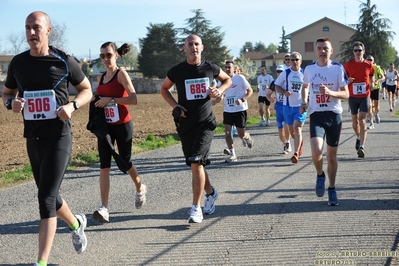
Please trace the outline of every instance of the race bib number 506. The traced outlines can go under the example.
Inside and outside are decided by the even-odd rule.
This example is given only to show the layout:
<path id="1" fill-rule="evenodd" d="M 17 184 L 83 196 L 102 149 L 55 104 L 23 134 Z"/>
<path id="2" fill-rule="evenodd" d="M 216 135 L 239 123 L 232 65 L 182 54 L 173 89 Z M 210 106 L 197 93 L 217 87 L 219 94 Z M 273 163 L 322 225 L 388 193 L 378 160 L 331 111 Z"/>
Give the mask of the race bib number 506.
<path id="1" fill-rule="evenodd" d="M 55 90 L 39 90 L 37 91 L 24 91 L 24 96 L 23 96 L 26 101 L 24 108 L 24 116 L 25 120 L 42 120 L 53 119 L 57 117 L 56 113 L 57 103 L 56 105 Z"/>
<path id="2" fill-rule="evenodd" d="M 209 78 L 205 78 L 191 79 L 185 80 L 185 87 L 187 100 L 196 100 L 205 99 L 207 96 L 209 92 L 209 88 L 210 84 Z"/>

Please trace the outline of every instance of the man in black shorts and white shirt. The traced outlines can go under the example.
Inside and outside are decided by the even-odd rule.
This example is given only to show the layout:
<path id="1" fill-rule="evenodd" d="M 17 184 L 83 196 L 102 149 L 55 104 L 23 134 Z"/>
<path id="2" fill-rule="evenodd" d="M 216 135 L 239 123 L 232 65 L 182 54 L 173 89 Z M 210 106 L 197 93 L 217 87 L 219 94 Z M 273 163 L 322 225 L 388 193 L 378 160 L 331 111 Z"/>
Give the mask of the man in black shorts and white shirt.
<path id="1" fill-rule="evenodd" d="M 201 38 L 196 35 L 191 35 L 186 38 L 183 48 L 186 54 L 186 60 L 171 68 L 161 86 L 160 92 L 163 97 L 173 108 L 173 114 L 177 129 L 182 145 L 183 152 L 186 159 L 186 164 L 190 166 L 192 174 L 193 201 L 188 223 L 201 223 L 203 219 L 203 213 L 208 214 L 212 214 L 215 209 L 214 203 L 218 196 L 218 191 L 211 186 L 208 174 L 204 167 L 210 163 L 208 157 L 211 143 L 216 125 L 216 119 L 213 113 L 210 97 L 215 98 L 219 97 L 231 86 L 231 79 L 218 65 L 205 61 L 201 59 L 201 54 L 204 48 Z M 177 102 L 170 91 L 175 83 L 179 100 Z M 222 82 L 219 88 L 211 87 L 214 78 Z M 205 189 L 206 195 L 203 212 L 202 212 L 200 204 Z"/>
<path id="2" fill-rule="evenodd" d="M 260 70 L 261 74 L 257 77 L 258 89 L 258 101 L 260 120 L 259 126 L 269 126 L 270 124 L 270 101 L 266 98 L 267 92 L 273 80 L 273 77 L 266 72 L 266 68 L 265 66 L 261 66 Z"/>
<path id="3" fill-rule="evenodd" d="M 231 77 L 232 85 L 221 97 L 214 100 L 215 102 L 219 102 L 222 98 L 224 101 L 223 123 L 225 128 L 225 138 L 229 151 L 228 150 L 230 157 L 225 160 L 228 163 L 237 161 L 237 157 L 235 152 L 233 140 L 231 132 L 233 126 L 236 126 L 239 138 L 241 138 L 245 147 L 252 148 L 253 144 L 253 141 L 249 133 L 245 129 L 247 121 L 248 98 L 254 93 L 249 83 L 243 75 L 237 74 L 234 73 L 234 61 L 226 61 L 225 68 L 226 73 Z"/>

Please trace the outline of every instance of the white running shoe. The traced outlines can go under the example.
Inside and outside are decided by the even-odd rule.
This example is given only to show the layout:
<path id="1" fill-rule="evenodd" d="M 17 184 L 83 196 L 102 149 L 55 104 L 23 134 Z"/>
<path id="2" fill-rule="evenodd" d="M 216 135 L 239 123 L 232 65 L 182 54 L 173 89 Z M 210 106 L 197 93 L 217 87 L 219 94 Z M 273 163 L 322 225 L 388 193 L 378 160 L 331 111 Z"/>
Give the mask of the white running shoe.
<path id="1" fill-rule="evenodd" d="M 203 219 L 203 217 L 202 210 L 200 206 L 193 205 L 190 211 L 190 215 L 188 219 L 188 223 L 201 223 Z"/>
<path id="2" fill-rule="evenodd" d="M 72 240 L 75 251 L 79 254 L 85 251 L 87 247 L 87 238 L 84 232 L 85 227 L 86 229 L 87 223 L 87 219 L 85 215 L 86 214 L 76 214 L 75 216 L 79 222 L 80 226 L 77 230 L 70 230 L 72 236 Z"/>
<path id="3" fill-rule="evenodd" d="M 265 125 L 268 126 L 270 126 L 270 120 L 266 120 L 266 121 Z"/>
<path id="4" fill-rule="evenodd" d="M 145 184 L 141 184 L 141 190 L 140 192 L 136 192 L 135 202 L 135 206 L 138 210 L 139 209 L 146 203 L 146 199 L 147 187 Z"/>
<path id="5" fill-rule="evenodd" d="M 225 148 L 223 151 L 224 154 L 226 155 L 230 155 L 231 153 L 229 149 L 230 148 Z"/>
<path id="6" fill-rule="evenodd" d="M 247 145 L 247 147 L 251 149 L 253 146 L 254 142 L 249 133 L 248 134 L 248 138 L 246 139 L 244 139 Z"/>
<path id="7" fill-rule="evenodd" d="M 232 155 L 228 158 L 226 159 L 225 160 L 226 163 L 237 162 L 237 157 Z"/>
<path id="8" fill-rule="evenodd" d="M 213 195 L 205 195 L 206 197 L 204 204 L 203 213 L 207 215 L 214 213 L 215 209 L 215 204 L 214 204 L 218 197 L 218 191 L 213 187 L 212 186 L 213 191 Z"/>
<path id="9" fill-rule="evenodd" d="M 260 123 L 259 121 L 259 126 L 264 126 L 265 125 L 265 121 L 264 118 L 261 118 Z"/>
<path id="10" fill-rule="evenodd" d="M 109 221 L 109 212 L 107 208 L 103 205 L 100 205 L 99 209 L 94 212 L 93 214 L 93 218 L 103 223 L 108 223 Z"/>

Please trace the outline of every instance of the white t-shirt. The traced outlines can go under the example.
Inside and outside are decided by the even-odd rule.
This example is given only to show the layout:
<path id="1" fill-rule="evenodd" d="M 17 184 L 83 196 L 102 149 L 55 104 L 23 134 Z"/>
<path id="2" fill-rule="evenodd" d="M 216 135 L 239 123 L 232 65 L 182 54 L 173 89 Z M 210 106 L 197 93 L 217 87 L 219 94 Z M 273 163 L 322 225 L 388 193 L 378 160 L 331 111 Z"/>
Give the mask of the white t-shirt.
<path id="1" fill-rule="evenodd" d="M 249 83 L 244 76 L 239 74 L 235 74 L 231 79 L 232 83 L 229 89 L 225 91 L 224 102 L 224 111 L 230 113 L 240 112 L 248 109 L 248 102 L 246 101 L 242 103 L 240 104 L 242 105 L 237 105 L 236 102 L 238 99 L 242 99 L 245 95 L 246 94 L 246 90 L 251 87 Z"/>
<path id="2" fill-rule="evenodd" d="M 341 114 L 343 110 L 340 99 L 335 98 L 328 95 L 321 95 L 319 91 L 319 85 L 322 84 L 329 88 L 330 90 L 335 91 L 339 91 L 341 86 L 342 87 L 348 84 L 348 80 L 345 73 L 344 67 L 340 64 L 336 62 L 332 61 L 326 66 L 322 67 L 318 66 L 316 62 L 306 67 L 304 73 L 304 78 L 303 80 L 304 84 L 309 84 L 309 106 L 308 113 L 311 114 L 314 112 L 331 111 L 338 114 Z"/>
<path id="3" fill-rule="evenodd" d="M 290 68 L 283 71 L 278 77 L 275 82 L 275 84 L 279 86 L 283 89 L 291 92 L 292 94 L 288 97 L 284 95 L 284 100 L 283 105 L 287 105 L 291 107 L 300 107 L 302 102 L 302 98 L 301 94 L 303 85 L 303 74 L 301 70 L 301 69 L 298 71 L 294 71 Z"/>
<path id="4" fill-rule="evenodd" d="M 386 72 L 386 85 L 392 86 L 396 85 L 396 81 L 394 79 L 398 78 L 396 77 L 397 71 L 396 69 L 393 69 L 393 71 L 390 71 L 389 68 Z"/>
<path id="5" fill-rule="evenodd" d="M 265 75 L 259 75 L 257 79 L 258 89 L 258 96 L 266 97 L 267 93 L 267 89 L 269 88 L 272 81 L 273 81 L 273 77 L 271 75 L 267 74 Z"/>

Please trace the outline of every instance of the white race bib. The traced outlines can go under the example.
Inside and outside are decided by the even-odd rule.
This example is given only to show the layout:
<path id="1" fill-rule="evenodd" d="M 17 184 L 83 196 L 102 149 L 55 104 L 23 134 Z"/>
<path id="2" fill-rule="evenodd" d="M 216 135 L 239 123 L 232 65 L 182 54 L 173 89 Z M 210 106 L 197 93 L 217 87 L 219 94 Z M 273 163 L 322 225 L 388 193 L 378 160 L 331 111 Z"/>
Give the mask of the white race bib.
<path id="1" fill-rule="evenodd" d="M 210 82 L 208 77 L 203 78 L 191 79 L 185 80 L 185 82 L 186 96 L 187 100 L 200 100 L 204 99 L 208 96 L 209 92 L 209 90 Z"/>
<path id="2" fill-rule="evenodd" d="M 24 108 L 23 114 L 25 120 L 44 120 L 53 119 L 57 117 L 56 111 L 57 107 L 56 99 L 54 90 L 38 90 L 34 91 L 25 91 L 23 96 L 26 101 Z"/>
<path id="3" fill-rule="evenodd" d="M 119 114 L 118 105 L 116 104 L 109 104 L 104 107 L 104 110 L 107 123 L 113 123 L 118 122 L 120 118 L 119 119 Z"/>
<path id="4" fill-rule="evenodd" d="M 353 94 L 355 95 L 359 95 L 366 94 L 366 83 L 364 82 L 360 83 L 353 83 L 352 87 L 353 89 Z"/>

